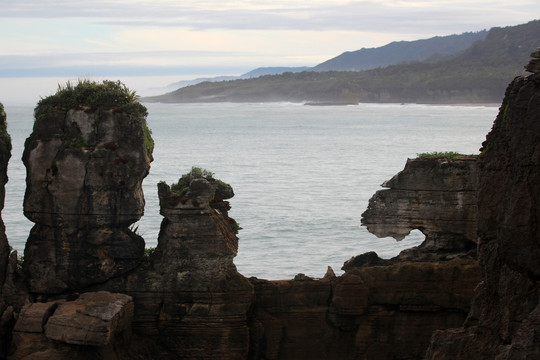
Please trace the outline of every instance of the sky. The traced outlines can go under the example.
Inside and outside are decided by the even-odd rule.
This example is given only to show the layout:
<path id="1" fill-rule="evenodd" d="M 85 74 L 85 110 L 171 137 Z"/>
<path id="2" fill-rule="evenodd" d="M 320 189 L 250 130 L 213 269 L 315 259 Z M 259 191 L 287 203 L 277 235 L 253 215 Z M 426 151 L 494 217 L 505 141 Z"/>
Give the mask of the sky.
<path id="1" fill-rule="evenodd" d="M 525 23 L 540 17 L 540 2 L 536 0 L 400 0 L 370 0 L 358 1 L 336 0 L 239 0 L 235 1 L 199 0 L 1 0 L 0 5 L 0 30 L 3 35 L 0 39 L 0 99 L 11 94 L 15 78 L 50 78 L 55 79 L 105 77 L 153 77 L 164 82 L 205 76 L 240 75 L 258 67 L 275 66 L 313 66 L 347 51 L 382 46 L 393 41 L 420 39 Z"/>

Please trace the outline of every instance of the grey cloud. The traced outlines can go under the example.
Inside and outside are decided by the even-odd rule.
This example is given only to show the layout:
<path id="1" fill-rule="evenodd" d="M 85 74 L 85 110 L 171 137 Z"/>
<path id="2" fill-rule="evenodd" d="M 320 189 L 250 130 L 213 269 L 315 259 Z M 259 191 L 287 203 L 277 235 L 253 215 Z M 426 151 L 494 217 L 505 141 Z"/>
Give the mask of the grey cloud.
<path id="1" fill-rule="evenodd" d="M 450 1 L 445 7 L 389 7 L 378 1 L 352 1 L 346 4 L 289 8 L 280 8 L 269 10 L 214 8 L 210 10 L 201 10 L 181 2 L 163 3 L 147 1 L 120 4 L 114 1 L 96 0 L 91 3 L 84 1 L 57 1 L 17 0 L 19 1 L 0 4 L 0 17 L 25 17 L 46 18 L 79 17 L 93 18 L 94 23 L 106 25 L 131 26 L 183 27 L 201 31 L 213 29 L 252 30 L 313 30 L 317 31 L 338 30 L 386 32 L 445 34 L 473 30 L 479 30 L 512 22 L 527 22 L 531 13 L 540 12 L 540 5 L 530 5 L 521 12 L 510 4 L 503 8 L 499 5 L 480 7 L 471 2 L 465 9 L 463 4 L 453 6 Z"/>

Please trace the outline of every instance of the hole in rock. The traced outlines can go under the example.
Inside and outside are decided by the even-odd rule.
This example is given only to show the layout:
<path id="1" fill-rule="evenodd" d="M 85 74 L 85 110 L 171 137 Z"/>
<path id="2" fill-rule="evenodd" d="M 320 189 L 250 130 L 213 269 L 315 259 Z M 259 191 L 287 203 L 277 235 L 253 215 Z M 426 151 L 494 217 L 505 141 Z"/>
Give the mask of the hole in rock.
<path id="1" fill-rule="evenodd" d="M 385 241 L 387 242 L 386 246 L 379 245 L 377 253 L 381 258 L 388 259 L 397 256 L 402 251 L 413 247 L 418 246 L 425 240 L 425 236 L 419 229 L 414 229 L 403 239 L 399 241 L 389 238 L 380 239 L 377 241 Z"/>

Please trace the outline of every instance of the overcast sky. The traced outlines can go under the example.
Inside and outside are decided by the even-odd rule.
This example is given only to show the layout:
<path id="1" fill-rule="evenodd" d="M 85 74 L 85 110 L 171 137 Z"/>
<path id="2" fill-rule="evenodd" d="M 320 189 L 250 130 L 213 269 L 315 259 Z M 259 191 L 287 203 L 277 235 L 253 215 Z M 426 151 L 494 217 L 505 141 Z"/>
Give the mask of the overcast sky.
<path id="1" fill-rule="evenodd" d="M 3 0 L 0 4 L 0 28 L 3 35 L 0 40 L 0 77 L 57 75 L 75 76 L 101 72 L 105 75 L 116 72 L 128 75 L 167 75 L 175 73 L 212 74 L 239 74 L 260 66 L 312 66 L 344 52 L 362 48 L 382 46 L 392 41 L 411 40 L 519 24 L 533 20 L 535 14 L 540 16 L 540 2 L 536 0 L 450 0 L 409 1 L 375 0 L 357 1 L 335 0 L 239 0 L 235 1 L 137 0 Z"/>

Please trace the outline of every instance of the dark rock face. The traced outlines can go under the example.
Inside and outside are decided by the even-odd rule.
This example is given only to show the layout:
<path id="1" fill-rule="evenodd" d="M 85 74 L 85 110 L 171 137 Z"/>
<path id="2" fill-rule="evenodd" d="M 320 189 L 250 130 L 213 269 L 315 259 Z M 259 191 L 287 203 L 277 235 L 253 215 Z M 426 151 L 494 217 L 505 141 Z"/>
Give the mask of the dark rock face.
<path id="1" fill-rule="evenodd" d="M 67 111 L 51 111 L 35 120 L 34 131 L 26 141 L 23 161 L 27 169 L 27 187 L 24 203 L 24 214 L 36 224 L 32 229 L 25 248 L 25 267 L 31 291 L 38 293 L 56 293 L 71 289 L 79 289 L 94 283 L 103 282 L 110 278 L 126 272 L 138 265 L 143 254 L 144 240 L 130 230 L 128 226 L 142 217 L 144 206 L 144 200 L 141 184 L 144 177 L 148 174 L 151 155 L 145 147 L 145 119 L 133 117 L 121 112 L 80 108 Z"/>
<path id="2" fill-rule="evenodd" d="M 4 206 L 5 194 L 5 184 L 8 182 L 7 171 L 8 162 L 11 156 L 11 139 L 7 131 L 7 117 L 1 102 L 0 105 L 0 213 Z M 0 283 L 4 282 L 6 268 L 10 251 L 9 245 L 5 233 L 5 226 L 0 216 Z"/>
<path id="3" fill-rule="evenodd" d="M 414 229 L 419 229 L 427 237 L 418 250 L 427 256 L 430 252 L 439 257 L 445 252 L 453 254 L 457 252 L 465 252 L 476 249 L 476 225 L 477 201 L 476 197 L 477 181 L 477 166 L 476 159 L 466 159 L 450 160 L 446 158 L 436 158 L 432 159 L 409 159 L 402 171 L 381 186 L 390 188 L 378 191 L 370 200 L 368 208 L 362 215 L 362 224 L 366 226 L 370 232 L 380 237 L 390 236 L 400 241 Z M 419 253 L 412 254 L 418 259 Z"/>
<path id="4" fill-rule="evenodd" d="M 5 192 L 5 184 L 8 182 L 7 171 L 8 162 L 11 156 L 11 139 L 7 131 L 7 117 L 2 103 L 0 103 L 0 214 L 4 206 Z M 0 292 L 0 357 L 5 353 L 8 343 L 9 333 L 13 320 L 13 308 Z M 10 247 L 5 232 L 5 225 L 0 215 L 0 285 L 2 285 L 8 273 L 8 267 L 10 252 Z"/>
<path id="5" fill-rule="evenodd" d="M 470 313 L 462 328 L 434 333 L 428 355 L 428 359 L 540 359 L 540 235 L 539 231 L 540 215 L 540 73 L 536 64 L 540 54 L 537 50 L 531 65 L 526 68 L 535 73 L 526 77 L 518 77 L 508 87 L 500 111 L 484 144 L 479 162 L 478 218 L 479 254 L 483 280 L 476 289 Z"/>
<path id="6" fill-rule="evenodd" d="M 250 359 L 410 359 L 422 358 L 433 330 L 450 328 L 460 324 L 465 320 L 473 290 L 480 278 L 478 264 L 470 258 L 439 262 L 415 262 L 405 261 L 387 265 L 350 268 L 344 275 L 330 279 L 301 279 L 277 281 L 250 279 L 256 289 L 250 326 L 251 332 Z"/>

